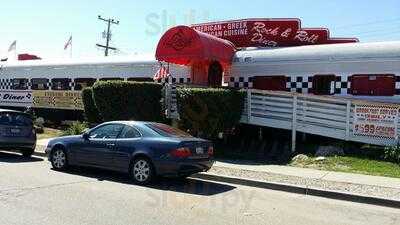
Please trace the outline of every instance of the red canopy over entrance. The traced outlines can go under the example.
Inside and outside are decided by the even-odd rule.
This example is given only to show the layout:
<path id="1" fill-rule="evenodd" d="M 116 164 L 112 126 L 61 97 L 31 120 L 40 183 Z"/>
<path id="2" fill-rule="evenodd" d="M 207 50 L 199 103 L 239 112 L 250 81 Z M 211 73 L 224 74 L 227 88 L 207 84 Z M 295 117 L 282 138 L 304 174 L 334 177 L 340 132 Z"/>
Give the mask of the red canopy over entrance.
<path id="1" fill-rule="evenodd" d="M 235 52 L 235 47 L 231 42 L 221 39 L 186 26 L 178 26 L 170 29 L 162 36 L 158 44 L 156 52 L 156 60 L 183 65 L 188 65 L 196 63 L 208 63 L 213 61 L 217 61 L 223 65 L 224 67 L 231 64 L 232 58 Z"/>

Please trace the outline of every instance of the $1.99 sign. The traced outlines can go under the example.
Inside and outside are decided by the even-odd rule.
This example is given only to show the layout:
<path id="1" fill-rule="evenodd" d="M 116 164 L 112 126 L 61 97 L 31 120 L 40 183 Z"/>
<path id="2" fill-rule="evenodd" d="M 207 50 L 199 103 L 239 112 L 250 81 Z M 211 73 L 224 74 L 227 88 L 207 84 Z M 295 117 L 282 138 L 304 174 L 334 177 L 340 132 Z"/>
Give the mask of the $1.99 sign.
<path id="1" fill-rule="evenodd" d="M 356 105 L 354 113 L 354 126 L 353 133 L 354 135 L 363 136 L 378 137 L 387 138 L 391 138 L 395 139 L 397 135 L 397 128 L 398 116 L 399 108 L 394 106 L 362 105 Z"/>

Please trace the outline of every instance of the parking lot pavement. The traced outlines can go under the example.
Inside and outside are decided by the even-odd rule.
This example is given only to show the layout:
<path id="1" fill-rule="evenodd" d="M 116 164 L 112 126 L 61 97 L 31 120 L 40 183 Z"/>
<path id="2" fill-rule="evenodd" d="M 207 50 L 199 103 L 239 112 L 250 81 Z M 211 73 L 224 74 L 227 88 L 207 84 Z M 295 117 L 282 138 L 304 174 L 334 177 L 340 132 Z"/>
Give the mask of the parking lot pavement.
<path id="1" fill-rule="evenodd" d="M 162 179 L 147 188 L 131 184 L 128 177 L 123 174 L 94 169 L 80 168 L 74 168 L 67 172 L 52 171 L 46 159 L 39 157 L 24 159 L 18 154 L 0 152 L 0 224 L 38 224 L 42 225 L 53 224 L 165 224 L 294 224 L 399 224 L 400 211 L 396 209 L 321 198 L 230 184 L 213 182 L 197 179 L 178 180 L 170 179 Z"/>

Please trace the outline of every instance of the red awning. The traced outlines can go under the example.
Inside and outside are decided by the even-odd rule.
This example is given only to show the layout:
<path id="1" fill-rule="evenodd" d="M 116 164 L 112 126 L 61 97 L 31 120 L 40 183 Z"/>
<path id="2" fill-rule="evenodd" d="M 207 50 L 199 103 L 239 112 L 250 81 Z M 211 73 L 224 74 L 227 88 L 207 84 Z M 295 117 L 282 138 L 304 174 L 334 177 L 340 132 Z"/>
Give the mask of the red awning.
<path id="1" fill-rule="evenodd" d="M 158 44 L 156 52 L 156 58 L 157 60 L 175 64 L 186 65 L 196 62 L 218 61 L 223 65 L 227 65 L 231 64 L 235 49 L 234 45 L 230 42 L 196 30 L 186 26 L 178 26 L 170 29 L 162 36 Z"/>

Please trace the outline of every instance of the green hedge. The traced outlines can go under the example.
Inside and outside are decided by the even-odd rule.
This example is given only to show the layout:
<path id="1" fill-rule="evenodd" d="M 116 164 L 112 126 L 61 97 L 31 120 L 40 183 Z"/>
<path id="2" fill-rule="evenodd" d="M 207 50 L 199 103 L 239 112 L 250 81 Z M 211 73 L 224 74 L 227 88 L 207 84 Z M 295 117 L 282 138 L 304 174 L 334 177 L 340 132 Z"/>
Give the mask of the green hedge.
<path id="1" fill-rule="evenodd" d="M 213 139 L 217 138 L 219 132 L 224 132 L 233 128 L 239 122 L 244 103 L 245 93 L 237 90 L 217 88 L 178 88 L 177 92 L 178 108 L 181 120 L 180 123 L 181 128 L 189 130 L 193 134 L 202 137 Z"/>
<path id="2" fill-rule="evenodd" d="M 135 82 L 113 81 L 101 81 L 94 84 L 93 89 L 93 98 L 98 111 L 104 121 L 117 120 L 133 120 L 156 121 L 161 121 L 163 118 L 160 101 L 161 101 L 161 93 L 162 85 L 151 82 Z"/>
<path id="3" fill-rule="evenodd" d="M 93 97 L 93 93 L 92 88 L 88 87 L 82 90 L 82 99 L 84 107 L 85 116 L 88 122 L 92 124 L 96 124 L 102 122 L 102 119 L 96 106 Z"/>

